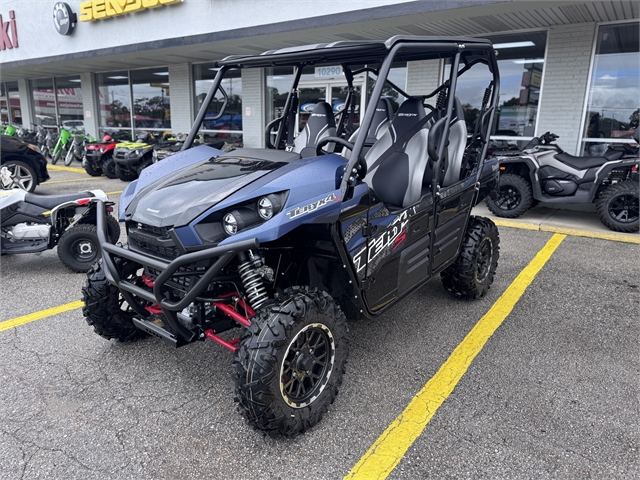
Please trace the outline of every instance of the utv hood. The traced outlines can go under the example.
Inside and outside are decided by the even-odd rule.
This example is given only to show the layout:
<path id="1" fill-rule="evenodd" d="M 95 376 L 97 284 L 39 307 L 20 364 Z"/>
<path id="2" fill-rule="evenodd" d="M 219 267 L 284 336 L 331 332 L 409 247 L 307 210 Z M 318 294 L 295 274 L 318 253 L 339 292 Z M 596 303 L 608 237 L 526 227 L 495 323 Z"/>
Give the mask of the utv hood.
<path id="1" fill-rule="evenodd" d="M 210 158 L 175 172 L 162 178 L 139 193 L 128 206 L 125 213 L 125 219 L 157 227 L 182 225 L 187 223 L 233 193 L 270 172 L 285 165 L 291 161 L 299 158 L 298 154 L 277 151 L 242 149 L 226 155 Z"/>

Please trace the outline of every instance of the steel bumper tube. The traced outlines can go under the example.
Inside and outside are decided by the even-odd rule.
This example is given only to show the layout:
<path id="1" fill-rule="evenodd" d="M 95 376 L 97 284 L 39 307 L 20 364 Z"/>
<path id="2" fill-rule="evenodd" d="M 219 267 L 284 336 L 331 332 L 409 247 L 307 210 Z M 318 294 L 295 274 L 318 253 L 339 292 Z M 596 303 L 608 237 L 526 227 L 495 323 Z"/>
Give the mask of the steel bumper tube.
<path id="1" fill-rule="evenodd" d="M 258 239 L 253 239 L 185 254 L 170 262 L 141 254 L 112 244 L 107 241 L 106 234 L 105 205 L 103 201 L 97 201 L 97 234 L 103 254 L 103 264 L 105 275 L 108 281 L 120 289 L 125 300 L 141 317 L 146 317 L 150 314 L 133 298 L 134 295 L 145 300 L 159 305 L 172 329 L 177 332 L 189 342 L 193 339 L 194 332 L 187 329 L 177 320 L 176 312 L 180 311 L 192 303 L 199 294 L 206 289 L 211 282 L 234 256 L 239 252 L 258 247 L 259 243 Z M 184 297 L 175 302 L 163 297 L 162 291 L 164 284 L 182 267 L 202 261 L 218 258 L 214 263 L 188 291 Z M 148 291 L 121 278 L 113 257 L 119 257 L 152 268 L 161 272 L 155 280 L 153 293 Z"/>

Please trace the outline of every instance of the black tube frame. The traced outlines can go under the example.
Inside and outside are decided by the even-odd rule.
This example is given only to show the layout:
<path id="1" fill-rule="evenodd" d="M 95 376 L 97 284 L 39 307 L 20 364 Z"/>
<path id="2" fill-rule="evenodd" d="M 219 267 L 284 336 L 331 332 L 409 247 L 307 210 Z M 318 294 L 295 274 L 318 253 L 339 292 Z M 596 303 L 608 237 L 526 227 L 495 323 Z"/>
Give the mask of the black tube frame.
<path id="1" fill-rule="evenodd" d="M 208 286 L 219 272 L 234 258 L 236 254 L 259 246 L 259 241 L 255 238 L 182 255 L 172 261 L 168 262 L 111 244 L 107 241 L 106 234 L 105 206 L 103 201 L 97 201 L 96 205 L 97 211 L 97 235 L 103 255 L 103 267 L 107 281 L 119 288 L 124 298 L 134 311 L 143 317 L 150 315 L 139 302 L 135 300 L 134 295 L 154 304 L 158 304 L 172 329 L 187 341 L 192 341 L 195 333 L 183 326 L 177 319 L 176 312 L 181 311 L 194 301 Z M 195 283 L 191 285 L 185 296 L 176 302 L 171 301 L 163 296 L 163 288 L 168 280 L 182 267 L 205 260 L 217 259 Z M 121 278 L 113 256 L 121 258 L 152 268 L 161 272 L 155 280 L 152 293 Z"/>

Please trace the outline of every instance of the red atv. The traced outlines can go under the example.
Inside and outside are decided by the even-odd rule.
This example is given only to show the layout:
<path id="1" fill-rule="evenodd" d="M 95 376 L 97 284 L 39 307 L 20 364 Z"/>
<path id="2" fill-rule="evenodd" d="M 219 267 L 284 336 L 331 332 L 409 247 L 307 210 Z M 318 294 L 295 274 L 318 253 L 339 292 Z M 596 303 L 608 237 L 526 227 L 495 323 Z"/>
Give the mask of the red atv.
<path id="1" fill-rule="evenodd" d="M 85 149 L 85 153 L 82 164 L 88 174 L 92 176 L 99 176 L 103 174 L 112 179 L 117 178 L 115 171 L 115 163 L 113 159 L 113 152 L 117 143 L 110 135 L 105 135 L 100 142 L 90 143 L 86 144 Z"/>

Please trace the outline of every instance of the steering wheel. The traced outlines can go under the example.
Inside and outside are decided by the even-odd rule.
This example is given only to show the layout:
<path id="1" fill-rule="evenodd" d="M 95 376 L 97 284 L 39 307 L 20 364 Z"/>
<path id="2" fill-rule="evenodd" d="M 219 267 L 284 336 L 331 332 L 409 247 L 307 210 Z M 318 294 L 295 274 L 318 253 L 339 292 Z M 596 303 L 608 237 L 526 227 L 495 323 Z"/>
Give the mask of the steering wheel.
<path id="1" fill-rule="evenodd" d="M 354 144 L 342 138 L 333 136 L 329 136 L 321 139 L 316 145 L 316 153 L 318 156 L 328 154 L 321 148 L 330 143 L 335 143 L 353 151 Z M 357 165 L 354 169 L 355 171 L 349 174 L 356 174 L 359 179 L 363 179 L 366 175 L 367 171 L 367 166 L 366 161 L 363 157 L 359 157 Z"/>
<path id="2" fill-rule="evenodd" d="M 283 116 L 284 117 L 279 117 L 269 122 L 265 128 L 265 143 L 267 148 L 270 149 L 276 149 L 276 146 L 273 145 L 271 141 L 271 130 L 282 121 L 283 121 L 285 117 Z"/>

